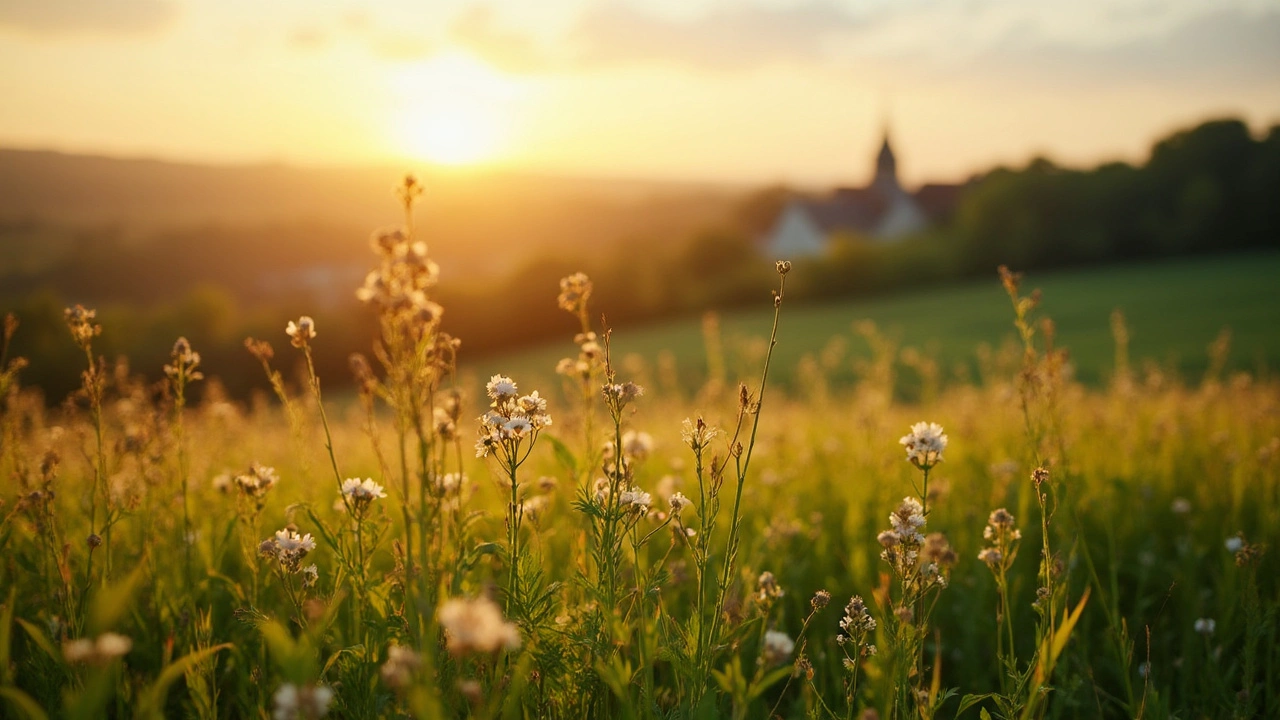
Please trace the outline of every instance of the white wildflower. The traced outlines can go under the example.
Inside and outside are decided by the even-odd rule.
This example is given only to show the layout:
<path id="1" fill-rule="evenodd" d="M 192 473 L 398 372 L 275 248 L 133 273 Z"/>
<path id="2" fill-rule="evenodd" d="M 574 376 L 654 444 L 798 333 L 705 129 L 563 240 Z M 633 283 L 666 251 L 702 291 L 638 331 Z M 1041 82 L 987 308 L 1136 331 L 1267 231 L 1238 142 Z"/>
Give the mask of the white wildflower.
<path id="1" fill-rule="evenodd" d="M 936 423 L 918 422 L 911 426 L 910 433 L 899 440 L 905 449 L 908 461 L 922 469 L 932 467 L 943 460 L 942 454 L 948 443 L 947 435 L 943 431 L 942 426 Z"/>
<path id="2" fill-rule="evenodd" d="M 769 631 L 765 633 L 762 654 L 762 661 L 767 666 L 773 666 L 781 663 L 790 657 L 795 648 L 795 642 L 785 633 L 778 631 Z"/>
<path id="3" fill-rule="evenodd" d="M 503 618 L 501 608 L 491 600 L 482 597 L 473 599 L 449 599 L 438 608 L 437 617 L 446 635 L 446 644 L 449 651 L 456 656 L 474 653 L 493 653 L 502 650 L 514 650 L 520 648 L 521 640 L 517 627 Z"/>

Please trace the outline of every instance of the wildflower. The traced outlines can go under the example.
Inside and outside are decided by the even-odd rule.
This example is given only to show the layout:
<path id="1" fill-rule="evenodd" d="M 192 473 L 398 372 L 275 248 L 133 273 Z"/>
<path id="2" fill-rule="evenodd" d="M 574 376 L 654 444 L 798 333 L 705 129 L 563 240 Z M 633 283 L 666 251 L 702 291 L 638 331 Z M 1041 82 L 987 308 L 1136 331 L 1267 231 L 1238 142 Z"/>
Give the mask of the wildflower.
<path id="1" fill-rule="evenodd" d="M 315 549 L 316 545 L 314 540 L 310 534 L 299 535 L 296 531 L 286 528 L 276 532 L 273 538 L 269 538 L 261 543 L 259 547 L 259 553 L 267 557 L 273 557 L 278 561 L 285 572 L 295 574 L 302 571 L 301 562 L 309 552 Z"/>
<path id="2" fill-rule="evenodd" d="M 681 435 L 683 442 L 691 448 L 694 452 L 698 452 L 709 445 L 719 432 L 717 428 L 707 425 L 702 417 L 698 417 L 696 422 L 687 418 L 683 421 Z"/>
<path id="3" fill-rule="evenodd" d="M 102 537 L 95 533 L 92 533 L 87 537 L 86 542 L 90 549 L 95 549 L 101 546 L 103 542 Z"/>
<path id="4" fill-rule="evenodd" d="M 301 570 L 302 578 L 302 584 L 304 588 L 310 588 L 315 587 L 318 583 L 318 566 L 314 563 Z"/>
<path id="5" fill-rule="evenodd" d="M 499 606 L 487 598 L 482 597 L 468 600 L 455 598 L 445 601 L 437 610 L 437 617 L 446 635 L 447 649 L 456 656 L 477 653 L 493 653 L 503 650 L 514 650 L 520 648 L 521 640 L 516 626 L 505 621 Z"/>
<path id="6" fill-rule="evenodd" d="M 824 589 L 817 591 L 811 600 L 811 606 L 815 611 L 825 608 L 829 603 L 832 595 Z"/>
<path id="7" fill-rule="evenodd" d="M 622 446 L 624 454 L 637 462 L 640 462 L 647 458 L 652 450 L 653 444 L 653 438 L 647 433 L 630 430 L 622 435 Z"/>
<path id="8" fill-rule="evenodd" d="M 846 606 L 844 615 L 839 622 L 839 626 L 843 632 L 845 642 L 853 642 L 859 646 L 870 633 L 874 632 L 877 626 L 877 622 L 870 614 L 865 603 L 861 596 L 854 595 Z"/>
<path id="9" fill-rule="evenodd" d="M 102 330 L 101 326 L 94 323 L 96 316 L 96 310 L 86 308 L 78 304 L 73 307 L 64 309 L 64 316 L 73 338 L 80 347 L 87 349 L 95 336 L 100 335 Z"/>
<path id="10" fill-rule="evenodd" d="M 1171 510 L 1174 514 L 1183 515 L 1188 514 L 1192 508 L 1191 503 L 1186 498 L 1178 497 L 1173 500 L 1171 504 Z"/>
<path id="11" fill-rule="evenodd" d="M 1212 635 L 1216 628 L 1216 621 L 1211 618 L 1198 618 L 1194 624 L 1194 630 L 1198 633 L 1207 636 Z"/>
<path id="12" fill-rule="evenodd" d="M 762 662 L 767 666 L 778 665 L 790 657 L 795 648 L 795 642 L 785 633 L 778 631 L 766 631 L 764 639 L 762 653 Z"/>
<path id="13" fill-rule="evenodd" d="M 987 564 L 994 572 L 1000 568 L 1008 569 L 1008 564 L 1012 562 L 1016 549 L 1017 541 L 1021 540 L 1021 533 L 1015 526 L 1015 517 L 1004 508 L 999 508 L 990 514 L 988 523 L 983 532 L 983 537 L 993 544 L 979 552 L 978 559 Z"/>
<path id="14" fill-rule="evenodd" d="M 788 273 L 791 269 L 792 265 L 790 261 L 785 261 L 781 260 L 776 262 L 776 270 L 780 275 L 784 275 Z"/>
<path id="15" fill-rule="evenodd" d="M 322 685 L 297 686 L 291 683 L 285 683 L 279 687 L 273 696 L 273 720 L 315 720 L 325 716 L 333 699 L 334 693 L 329 687 Z"/>
<path id="16" fill-rule="evenodd" d="M 383 487 L 369 478 L 362 480 L 354 477 L 343 481 L 341 488 L 341 493 L 359 506 L 367 505 L 375 499 L 386 498 L 386 494 Z"/>
<path id="17" fill-rule="evenodd" d="M 236 476 L 234 480 L 237 488 L 246 496 L 260 501 L 266 494 L 279 480 L 274 468 L 263 466 L 255 462 L 250 465 L 247 473 Z"/>
<path id="18" fill-rule="evenodd" d="M 591 295 L 593 288 L 592 283 L 587 275 L 580 271 L 560 280 L 560 293 L 557 299 L 558 307 L 568 312 L 579 314 L 585 307 Z"/>
<path id="19" fill-rule="evenodd" d="M 615 412 L 619 412 L 634 399 L 643 395 L 644 391 L 642 387 L 633 382 L 607 384 L 603 386 L 602 392 L 606 401 Z"/>
<path id="20" fill-rule="evenodd" d="M 303 348 L 307 346 L 311 340 L 315 338 L 317 334 L 314 320 L 308 316 L 301 316 L 297 322 L 289 321 L 286 327 L 286 334 L 291 338 L 291 342 L 294 347 Z"/>
<path id="21" fill-rule="evenodd" d="M 420 668 L 422 661 L 421 655 L 411 649 L 401 645 L 393 644 L 388 647 L 388 658 L 381 668 L 381 676 L 386 684 L 396 690 L 404 689 L 411 683 L 413 675 Z"/>
<path id="22" fill-rule="evenodd" d="M 942 426 L 936 423 L 918 422 L 911 426 L 910 433 L 898 440 L 904 447 L 909 461 L 918 468 L 925 469 L 932 467 L 943 460 L 942 454 L 948 443 L 947 435 L 943 431 Z"/>
<path id="23" fill-rule="evenodd" d="M 171 353 L 172 363 L 164 365 L 163 370 L 168 377 L 175 378 L 181 377 L 189 381 L 202 379 L 204 375 L 195 369 L 199 365 L 201 358 L 198 352 L 193 351 L 188 340 L 184 337 L 179 337 L 174 346 Z"/>
<path id="24" fill-rule="evenodd" d="M 545 495 L 538 495 L 526 499 L 520 503 L 520 512 L 532 520 L 537 521 L 544 513 L 550 503 L 550 498 Z"/>
<path id="25" fill-rule="evenodd" d="M 619 507 L 625 512 L 630 513 L 634 513 L 640 516 L 644 516 L 648 513 L 651 503 L 651 497 L 649 493 L 634 488 L 623 491 L 619 497 Z"/>
<path id="26" fill-rule="evenodd" d="M 125 636 L 112 632 L 106 632 L 92 640 L 83 638 L 66 642 L 63 646 L 63 656 L 69 662 L 74 663 L 85 662 L 93 664 L 104 664 L 128 654 L 132 648 L 133 641 Z"/>
<path id="27" fill-rule="evenodd" d="M 1049 471 L 1043 467 L 1037 467 L 1032 474 L 1032 478 L 1034 486 L 1038 490 L 1043 483 L 1048 481 L 1050 477 Z"/>
<path id="28" fill-rule="evenodd" d="M 921 543 L 924 539 L 918 529 L 926 524 L 922 507 L 919 501 L 912 497 L 905 497 L 899 506 L 889 517 L 894 532 L 900 540 L 909 540 L 915 543 Z"/>
<path id="29" fill-rule="evenodd" d="M 683 510 L 691 504 L 690 500 L 680 492 L 676 492 L 668 498 L 672 517 L 680 517 Z"/>
<path id="30" fill-rule="evenodd" d="M 505 376 L 494 374 L 486 386 L 486 391 L 488 395 L 492 400 L 497 401 L 516 396 L 517 392 L 517 387 L 515 382 L 510 378 Z"/>
<path id="31" fill-rule="evenodd" d="M 766 571 L 759 576 L 757 581 L 756 598 L 759 603 L 766 604 L 770 604 L 775 600 L 783 596 L 785 592 L 778 584 L 775 577 L 772 572 Z"/>
<path id="32" fill-rule="evenodd" d="M 1227 550 L 1232 553 L 1238 553 L 1245 545 L 1243 534 L 1238 534 L 1227 539 L 1224 544 Z"/>

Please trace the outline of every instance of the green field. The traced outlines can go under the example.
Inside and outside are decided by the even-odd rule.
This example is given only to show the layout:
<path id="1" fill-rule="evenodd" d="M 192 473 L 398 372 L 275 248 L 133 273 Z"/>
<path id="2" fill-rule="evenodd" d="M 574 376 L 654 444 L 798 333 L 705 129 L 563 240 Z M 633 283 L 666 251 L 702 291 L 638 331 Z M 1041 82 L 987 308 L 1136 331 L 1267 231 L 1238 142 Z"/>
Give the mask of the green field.
<path id="1" fill-rule="evenodd" d="M 1280 363 L 1280 253 L 1188 259 L 1063 272 L 1025 278 L 1025 289 L 1042 288 L 1041 312 L 1055 320 L 1060 345 L 1069 348 L 1078 379 L 1095 385 L 1111 376 L 1116 352 L 1109 320 L 1114 309 L 1124 312 L 1130 335 L 1130 354 L 1135 370 L 1148 360 L 1189 380 L 1197 380 L 1209 364 L 1207 348 L 1224 329 L 1230 329 L 1232 341 L 1228 367 L 1265 376 Z M 855 321 L 871 320 L 888 336 L 937 358 L 944 376 L 954 376 L 957 365 L 973 369 L 979 345 L 997 346 L 1014 339 L 1010 304 L 994 272 L 990 280 L 874 299 L 822 304 L 785 305 L 774 376 L 781 384 L 792 385 L 800 358 L 820 353 L 836 336 L 846 339 L 850 356 L 867 356 L 869 346 L 851 329 Z M 614 357 L 635 353 L 653 362 L 663 350 L 671 352 L 686 386 L 696 386 L 706 377 L 706 355 L 701 320 L 687 319 L 639 328 L 626 328 L 614 333 Z M 749 340 L 767 336 L 772 315 L 764 290 L 760 309 L 725 313 L 720 322 L 732 380 L 736 370 L 754 366 Z M 477 373 L 502 371 L 524 375 L 544 373 L 573 348 L 567 336 L 564 341 L 474 363 Z M 851 362 L 843 364 L 843 377 L 853 378 Z"/>

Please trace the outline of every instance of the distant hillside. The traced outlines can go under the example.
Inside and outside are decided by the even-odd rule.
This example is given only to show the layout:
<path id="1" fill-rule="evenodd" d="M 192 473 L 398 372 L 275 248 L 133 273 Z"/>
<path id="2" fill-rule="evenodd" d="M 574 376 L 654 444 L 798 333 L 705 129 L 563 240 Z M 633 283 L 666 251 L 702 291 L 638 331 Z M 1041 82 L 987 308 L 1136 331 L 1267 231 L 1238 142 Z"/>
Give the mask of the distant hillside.
<path id="1" fill-rule="evenodd" d="M 303 168 L 279 165 L 219 166 L 61 154 L 54 152 L 0 149 L 0 257 L 9 268 L 41 266 L 55 248 L 65 246 L 67 233 L 96 233 L 108 228 L 115 238 L 132 243 L 198 241 L 213 227 L 222 235 L 306 235 L 321 245 L 335 243 L 363 248 L 363 240 L 372 229 L 401 221 L 391 189 L 406 168 L 385 167 Z M 721 222 L 744 191 L 709 185 L 548 177 L 506 172 L 419 173 L 428 191 L 416 222 L 438 257 L 466 274 L 497 274 L 510 270 L 537 254 L 575 255 L 628 241 L 650 247 L 681 242 L 698 229 Z M 289 241 L 302 266 L 310 256 L 331 254 L 327 248 Z"/>

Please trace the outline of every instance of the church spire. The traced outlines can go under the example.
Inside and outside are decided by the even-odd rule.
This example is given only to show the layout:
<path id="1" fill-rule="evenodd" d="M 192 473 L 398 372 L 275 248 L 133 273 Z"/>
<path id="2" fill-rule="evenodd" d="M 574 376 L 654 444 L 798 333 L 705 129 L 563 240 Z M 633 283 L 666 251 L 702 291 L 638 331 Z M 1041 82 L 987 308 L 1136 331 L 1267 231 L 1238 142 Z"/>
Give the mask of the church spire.
<path id="1" fill-rule="evenodd" d="M 885 192 L 899 191 L 900 187 L 896 172 L 896 159 L 890 143 L 889 129 L 886 123 L 883 132 L 883 141 L 876 159 L 875 173 L 872 185 Z"/>

